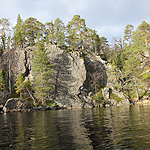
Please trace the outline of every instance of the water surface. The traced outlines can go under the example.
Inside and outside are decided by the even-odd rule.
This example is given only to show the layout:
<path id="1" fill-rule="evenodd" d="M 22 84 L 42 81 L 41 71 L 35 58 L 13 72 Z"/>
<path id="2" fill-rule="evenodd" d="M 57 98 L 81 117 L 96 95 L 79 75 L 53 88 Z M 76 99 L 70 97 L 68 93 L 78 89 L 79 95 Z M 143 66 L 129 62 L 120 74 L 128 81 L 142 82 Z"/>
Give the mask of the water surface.
<path id="1" fill-rule="evenodd" d="M 137 105 L 135 106 L 126 106 L 105 108 L 83 109 L 56 110 L 50 111 L 42 111 L 21 113 L 21 112 L 8 113 L 0 114 L 0 150 L 106 150 L 104 149 L 113 150 L 119 150 L 123 149 L 130 150 L 139 150 L 150 149 L 150 105 Z"/>

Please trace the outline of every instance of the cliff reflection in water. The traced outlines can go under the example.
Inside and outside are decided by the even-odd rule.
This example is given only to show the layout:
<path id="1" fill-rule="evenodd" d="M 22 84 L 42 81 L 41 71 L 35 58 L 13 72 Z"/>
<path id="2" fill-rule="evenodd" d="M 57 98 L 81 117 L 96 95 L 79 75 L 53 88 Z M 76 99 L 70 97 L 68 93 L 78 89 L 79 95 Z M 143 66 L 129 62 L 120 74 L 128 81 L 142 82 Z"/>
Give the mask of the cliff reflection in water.
<path id="1" fill-rule="evenodd" d="M 0 114 L 0 150 L 18 150 L 22 149 L 35 150 L 48 150 L 46 149 L 55 150 L 72 150 L 85 149 L 89 150 L 96 149 L 94 150 L 107 149 L 149 149 L 150 145 L 150 121 L 149 117 L 150 111 L 150 106 L 130 106 L 106 108 L 84 109 L 61 110 L 53 111 L 44 111 L 25 113 L 16 113 Z"/>

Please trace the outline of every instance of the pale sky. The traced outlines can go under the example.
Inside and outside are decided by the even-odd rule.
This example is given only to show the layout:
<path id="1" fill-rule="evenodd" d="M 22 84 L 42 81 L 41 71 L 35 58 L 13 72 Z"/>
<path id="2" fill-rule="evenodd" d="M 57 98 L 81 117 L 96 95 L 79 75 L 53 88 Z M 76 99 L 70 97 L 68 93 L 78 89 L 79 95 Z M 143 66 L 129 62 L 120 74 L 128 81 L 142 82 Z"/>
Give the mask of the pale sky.
<path id="1" fill-rule="evenodd" d="M 124 29 L 127 24 L 131 24 L 135 26 L 135 29 L 144 19 L 148 23 L 150 23 L 150 0 L 0 0 L 0 18 L 9 18 L 11 23 L 14 25 L 16 24 L 16 19 L 19 12 L 23 20 L 28 19 L 26 18 L 32 17 L 36 18 L 43 23 L 49 21 L 54 20 L 58 17 L 66 24 L 70 21 L 74 15 L 80 15 L 86 22 L 87 27 L 91 28 L 96 30 L 100 36 L 105 36 L 111 42 L 112 38 L 115 37 L 123 36 Z"/>

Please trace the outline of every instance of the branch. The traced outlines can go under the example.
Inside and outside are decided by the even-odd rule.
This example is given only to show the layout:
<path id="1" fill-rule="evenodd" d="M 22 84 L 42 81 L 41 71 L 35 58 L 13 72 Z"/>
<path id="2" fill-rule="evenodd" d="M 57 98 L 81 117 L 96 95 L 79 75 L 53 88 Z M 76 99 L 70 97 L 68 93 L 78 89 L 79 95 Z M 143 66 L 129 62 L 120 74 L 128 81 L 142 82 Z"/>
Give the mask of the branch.
<path id="1" fill-rule="evenodd" d="M 150 59 L 150 58 L 141 53 L 139 54 L 141 55 L 145 58 Z"/>
<path id="2" fill-rule="evenodd" d="M 33 99 L 33 100 L 35 104 L 35 100 L 28 88 L 26 87 L 27 90 L 31 98 Z"/>
<path id="3" fill-rule="evenodd" d="M 150 69 L 148 69 L 148 70 L 140 74 L 140 76 L 141 76 L 146 73 L 150 72 Z"/>

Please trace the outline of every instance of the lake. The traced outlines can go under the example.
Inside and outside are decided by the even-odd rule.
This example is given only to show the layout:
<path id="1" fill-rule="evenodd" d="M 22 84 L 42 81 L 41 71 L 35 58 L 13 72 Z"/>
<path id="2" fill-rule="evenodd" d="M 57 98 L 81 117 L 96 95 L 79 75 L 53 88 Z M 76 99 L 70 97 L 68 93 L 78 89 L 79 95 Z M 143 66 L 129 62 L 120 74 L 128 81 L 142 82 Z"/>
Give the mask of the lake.
<path id="1" fill-rule="evenodd" d="M 53 110 L 48 111 L 22 112 L 17 112 L 0 114 L 0 150 L 106 150 L 119 150 L 123 149 L 130 150 L 141 150 L 150 149 L 150 105 L 140 105 L 130 106 L 126 106 L 114 107 L 101 108 L 85 109 L 75 109 Z"/>

